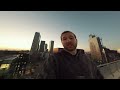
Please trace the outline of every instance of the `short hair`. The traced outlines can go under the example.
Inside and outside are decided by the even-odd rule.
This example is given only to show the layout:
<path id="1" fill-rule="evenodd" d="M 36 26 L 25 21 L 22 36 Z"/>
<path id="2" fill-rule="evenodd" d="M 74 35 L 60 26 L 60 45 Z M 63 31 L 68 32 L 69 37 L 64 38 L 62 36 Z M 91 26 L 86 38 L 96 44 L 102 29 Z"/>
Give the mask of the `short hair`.
<path id="1" fill-rule="evenodd" d="M 66 33 L 72 33 L 76 39 L 76 36 L 73 32 L 69 31 L 65 31 L 61 33 L 61 41 L 62 39 L 62 35 Z"/>

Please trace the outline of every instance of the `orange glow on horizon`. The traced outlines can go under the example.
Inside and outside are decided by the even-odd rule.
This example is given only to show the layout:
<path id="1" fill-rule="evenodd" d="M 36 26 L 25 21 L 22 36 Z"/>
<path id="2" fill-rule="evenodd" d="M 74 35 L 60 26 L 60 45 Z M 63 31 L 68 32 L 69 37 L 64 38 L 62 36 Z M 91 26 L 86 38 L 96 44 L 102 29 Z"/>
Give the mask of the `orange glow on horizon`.
<path id="1" fill-rule="evenodd" d="M 16 48 L 4 47 L 0 47 L 0 50 L 29 50 L 31 49 L 23 48 Z"/>

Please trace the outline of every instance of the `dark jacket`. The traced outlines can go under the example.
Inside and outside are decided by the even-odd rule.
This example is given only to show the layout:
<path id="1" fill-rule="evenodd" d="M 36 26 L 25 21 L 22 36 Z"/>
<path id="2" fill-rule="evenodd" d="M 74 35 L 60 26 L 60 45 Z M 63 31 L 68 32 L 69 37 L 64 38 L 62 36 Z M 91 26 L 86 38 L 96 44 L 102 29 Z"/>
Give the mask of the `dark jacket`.
<path id="1" fill-rule="evenodd" d="M 84 54 L 80 52 L 82 51 L 78 50 L 77 49 L 77 54 L 75 55 L 73 55 L 69 53 L 64 50 L 61 50 L 63 51 L 57 53 L 50 56 L 48 60 L 46 60 L 40 74 L 40 78 L 43 79 L 41 78 L 46 79 L 103 79 L 103 77 L 100 72 L 97 68 L 96 65 Z"/>

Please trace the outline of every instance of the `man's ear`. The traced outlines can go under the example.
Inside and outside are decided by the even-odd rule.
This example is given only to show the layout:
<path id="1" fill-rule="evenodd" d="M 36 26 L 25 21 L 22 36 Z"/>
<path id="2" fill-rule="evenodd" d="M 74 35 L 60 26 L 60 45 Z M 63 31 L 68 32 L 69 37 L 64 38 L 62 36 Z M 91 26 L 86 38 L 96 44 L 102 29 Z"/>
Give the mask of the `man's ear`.
<path id="1" fill-rule="evenodd" d="M 78 40 L 76 38 L 76 40 L 78 44 Z"/>

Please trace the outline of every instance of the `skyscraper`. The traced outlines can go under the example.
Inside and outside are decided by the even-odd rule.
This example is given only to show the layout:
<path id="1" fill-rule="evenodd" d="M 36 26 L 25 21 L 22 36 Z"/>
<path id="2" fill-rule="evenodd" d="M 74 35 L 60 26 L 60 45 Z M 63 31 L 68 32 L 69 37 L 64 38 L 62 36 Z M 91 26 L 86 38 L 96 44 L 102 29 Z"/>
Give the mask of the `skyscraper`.
<path id="1" fill-rule="evenodd" d="M 91 54 L 91 56 L 93 60 L 97 60 L 99 62 L 103 62 L 103 56 L 102 49 L 103 49 L 100 38 L 95 36 L 96 35 L 89 35 L 89 42 Z"/>
<path id="2" fill-rule="evenodd" d="M 44 49 L 46 52 L 47 48 L 47 44 L 44 45 Z"/>
<path id="3" fill-rule="evenodd" d="M 49 46 L 49 52 L 52 53 L 53 53 L 54 43 L 54 41 L 50 41 Z"/>
<path id="4" fill-rule="evenodd" d="M 44 45 L 45 45 L 45 41 L 41 41 L 40 47 L 39 51 L 42 52 L 46 51 L 45 50 Z"/>
<path id="5" fill-rule="evenodd" d="M 41 37 L 39 32 L 35 32 L 34 38 L 32 44 L 30 52 L 30 56 L 31 55 L 34 53 L 38 52 L 39 48 L 40 37 Z"/>

